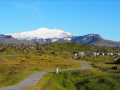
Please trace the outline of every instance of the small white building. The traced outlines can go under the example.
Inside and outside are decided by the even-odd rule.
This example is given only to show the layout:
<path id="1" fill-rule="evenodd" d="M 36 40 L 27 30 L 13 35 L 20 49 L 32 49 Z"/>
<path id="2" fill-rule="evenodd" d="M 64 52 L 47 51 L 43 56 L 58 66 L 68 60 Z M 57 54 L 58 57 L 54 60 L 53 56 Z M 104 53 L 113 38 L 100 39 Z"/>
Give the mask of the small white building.
<path id="1" fill-rule="evenodd" d="M 113 53 L 110 53 L 110 56 L 113 56 Z"/>
<path id="2" fill-rule="evenodd" d="M 76 56 L 78 56 L 78 52 L 75 51 L 71 53 L 74 54 Z"/>
<path id="3" fill-rule="evenodd" d="M 114 52 L 113 57 L 120 57 L 120 53 L 115 53 Z"/>
<path id="4" fill-rule="evenodd" d="M 78 56 L 84 56 L 85 55 L 84 52 L 78 52 Z"/>
<path id="5" fill-rule="evenodd" d="M 96 53 L 97 56 L 101 55 L 99 54 L 101 53 Z"/>
<path id="6" fill-rule="evenodd" d="M 72 52 L 72 54 L 74 54 L 76 56 L 84 56 L 85 55 L 84 52 Z"/>
<path id="7" fill-rule="evenodd" d="M 120 53 L 118 53 L 118 57 L 120 57 Z"/>
<path id="8" fill-rule="evenodd" d="M 102 53 L 103 56 L 106 54 Z"/>
<path id="9" fill-rule="evenodd" d="M 113 56 L 113 53 L 106 53 L 108 54 L 106 55 Z"/>
<path id="10" fill-rule="evenodd" d="M 91 55 L 96 56 L 97 56 L 97 53 L 95 52 L 91 52 Z"/>
<path id="11" fill-rule="evenodd" d="M 102 53 L 96 52 L 91 52 L 92 57 L 93 56 L 97 56 L 101 55 L 104 56 L 106 54 Z"/>

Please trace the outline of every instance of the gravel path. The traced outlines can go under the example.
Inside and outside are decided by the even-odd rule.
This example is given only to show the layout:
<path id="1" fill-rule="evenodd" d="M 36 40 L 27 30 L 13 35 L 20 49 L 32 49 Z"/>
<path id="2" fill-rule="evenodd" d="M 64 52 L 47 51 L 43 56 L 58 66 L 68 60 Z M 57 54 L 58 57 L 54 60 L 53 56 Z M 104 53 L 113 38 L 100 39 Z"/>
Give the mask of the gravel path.
<path id="1" fill-rule="evenodd" d="M 43 75 L 49 72 L 55 72 L 55 70 L 48 70 L 50 71 L 45 71 L 32 74 L 25 79 L 21 82 L 18 84 L 11 86 L 3 88 L 0 88 L 0 90 L 21 90 L 21 89 L 30 87 L 36 85 L 34 84 L 38 84 L 36 83 L 41 79 Z M 79 62 L 82 64 L 82 68 L 73 68 L 65 69 L 61 69 L 58 71 L 62 71 L 75 70 L 79 70 L 86 69 L 90 68 L 90 67 L 87 62 L 81 61 Z"/>

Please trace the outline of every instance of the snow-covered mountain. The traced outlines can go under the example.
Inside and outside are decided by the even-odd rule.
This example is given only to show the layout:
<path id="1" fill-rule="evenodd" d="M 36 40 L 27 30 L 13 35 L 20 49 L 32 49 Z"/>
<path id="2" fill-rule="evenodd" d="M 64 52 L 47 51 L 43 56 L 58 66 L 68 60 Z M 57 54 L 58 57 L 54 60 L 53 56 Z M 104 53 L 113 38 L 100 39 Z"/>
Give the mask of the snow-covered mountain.
<path id="1" fill-rule="evenodd" d="M 5 44 L 9 43 L 7 44 L 17 44 L 21 43 L 28 44 L 40 44 L 52 42 L 58 41 L 56 42 L 76 42 L 80 44 L 85 44 L 99 46 L 111 46 L 113 47 L 120 46 L 120 42 L 113 41 L 111 40 L 107 40 L 103 38 L 98 34 L 89 34 L 81 36 L 75 36 L 74 34 L 67 32 L 63 30 L 57 29 L 39 28 L 40 29 L 25 32 L 17 33 L 2 35 L 0 35 L 0 43 L 2 44 L 6 43 Z"/>
<path id="2" fill-rule="evenodd" d="M 8 34 L 9 35 L 10 35 L 19 40 L 31 40 L 36 39 L 37 40 L 44 39 L 45 40 L 49 38 L 54 40 L 52 41 L 55 41 L 62 38 L 70 40 L 70 38 L 76 36 L 74 34 L 67 32 L 64 31 L 59 29 L 54 29 L 42 28 L 38 28 L 40 29 L 25 32 L 18 33 Z"/>

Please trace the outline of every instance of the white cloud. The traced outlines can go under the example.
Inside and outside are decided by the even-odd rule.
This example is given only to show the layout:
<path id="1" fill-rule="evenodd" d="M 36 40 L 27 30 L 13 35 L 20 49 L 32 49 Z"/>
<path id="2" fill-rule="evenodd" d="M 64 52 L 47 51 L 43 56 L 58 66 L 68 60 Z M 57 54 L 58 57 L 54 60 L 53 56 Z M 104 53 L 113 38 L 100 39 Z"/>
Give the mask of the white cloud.
<path id="1" fill-rule="evenodd" d="M 40 5 L 41 1 L 37 0 L 38 1 L 35 0 L 33 1 L 12 1 L 10 2 L 18 8 L 29 9 L 39 8 L 37 7 Z"/>
<path id="2" fill-rule="evenodd" d="M 29 10 L 30 10 L 34 12 L 34 14 L 35 14 L 41 18 L 43 17 L 43 16 L 40 11 L 39 8 L 40 3 L 41 5 L 41 1 L 39 0 L 33 0 L 35 1 L 29 0 L 31 1 L 25 0 L 27 1 L 11 1 L 11 2 L 15 7 L 20 8 L 26 10 L 24 9 Z"/>
<path id="3" fill-rule="evenodd" d="M 13 5 L 17 7 L 17 8 L 28 9 L 31 7 L 27 4 L 24 3 L 26 2 L 16 1 L 11 1 Z"/>

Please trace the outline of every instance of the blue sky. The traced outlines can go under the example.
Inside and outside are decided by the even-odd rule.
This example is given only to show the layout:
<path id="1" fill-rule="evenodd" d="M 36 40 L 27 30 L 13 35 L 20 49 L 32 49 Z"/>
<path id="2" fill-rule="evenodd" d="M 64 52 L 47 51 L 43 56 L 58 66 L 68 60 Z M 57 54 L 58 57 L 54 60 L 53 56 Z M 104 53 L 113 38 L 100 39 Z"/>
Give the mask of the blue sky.
<path id="1" fill-rule="evenodd" d="M 52 29 L 57 28 L 65 31 L 70 32 L 76 35 L 84 35 L 92 33 L 95 34 L 100 34 L 103 38 L 111 40 L 120 41 L 120 1 L 118 0 L 0 0 L 0 32 L 1 34 L 14 33 L 26 31 L 35 30 L 39 28 L 47 28 Z"/>

